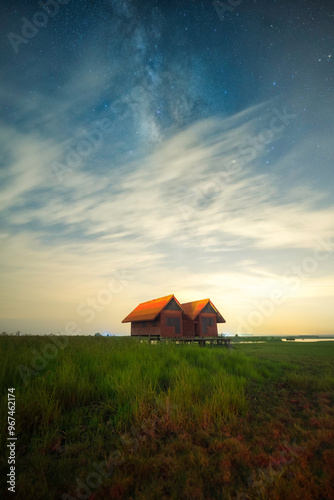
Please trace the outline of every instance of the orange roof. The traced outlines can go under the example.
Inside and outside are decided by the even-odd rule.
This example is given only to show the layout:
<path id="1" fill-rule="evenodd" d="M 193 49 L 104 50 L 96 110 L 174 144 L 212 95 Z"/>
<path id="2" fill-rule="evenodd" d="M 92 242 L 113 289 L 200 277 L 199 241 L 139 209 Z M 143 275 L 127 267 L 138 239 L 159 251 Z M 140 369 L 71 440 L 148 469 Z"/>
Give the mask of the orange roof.
<path id="1" fill-rule="evenodd" d="M 154 320 L 158 315 L 174 297 L 174 299 L 181 308 L 180 303 L 176 299 L 173 294 L 167 296 L 141 303 L 121 322 L 123 323 L 130 322 L 143 321 L 147 321 Z"/>
<path id="2" fill-rule="evenodd" d="M 207 304 L 210 303 L 211 307 L 213 308 L 217 315 L 217 322 L 220 323 L 225 323 L 226 321 L 213 304 L 210 299 L 201 299 L 203 300 L 194 301 L 182 304 L 181 305 L 182 308 L 187 315 L 193 320 L 197 317 Z"/>

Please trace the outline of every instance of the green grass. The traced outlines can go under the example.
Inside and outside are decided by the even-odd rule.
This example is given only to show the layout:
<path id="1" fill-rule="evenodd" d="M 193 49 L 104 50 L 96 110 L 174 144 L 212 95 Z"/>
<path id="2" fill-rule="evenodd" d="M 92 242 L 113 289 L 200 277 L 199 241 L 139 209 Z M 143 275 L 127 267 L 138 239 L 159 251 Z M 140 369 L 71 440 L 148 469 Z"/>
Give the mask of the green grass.
<path id="1" fill-rule="evenodd" d="M 233 349 L 167 344 L 150 345 L 127 338 L 69 337 L 67 347 L 55 349 L 51 338 L 0 338 L 1 368 L 1 403 L 0 407 L 1 449 L 6 450 L 7 424 L 7 388 L 16 387 L 17 461 L 16 465 L 18 498 L 35 499 L 82 498 L 94 500 L 109 498 L 157 499 L 168 498 L 202 499 L 259 498 L 283 499 L 334 498 L 334 342 L 294 344 L 268 342 L 263 344 L 240 344 Z M 8 469 L 6 451 L 1 464 L 2 497 L 6 498 L 5 479 Z M 97 473 L 96 463 L 103 463 L 103 472 Z"/>

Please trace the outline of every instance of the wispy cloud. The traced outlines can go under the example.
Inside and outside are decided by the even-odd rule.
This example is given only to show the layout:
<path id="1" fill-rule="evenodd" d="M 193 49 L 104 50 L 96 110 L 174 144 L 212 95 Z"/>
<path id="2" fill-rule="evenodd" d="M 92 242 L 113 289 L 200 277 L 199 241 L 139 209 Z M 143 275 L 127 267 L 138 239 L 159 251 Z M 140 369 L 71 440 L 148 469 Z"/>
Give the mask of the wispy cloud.
<path id="1" fill-rule="evenodd" d="M 6 169 L 1 170 L 0 205 L 6 216 L 2 232 L 10 235 L 1 249 L 6 266 L 3 278 L 7 288 L 4 315 L 16 316 L 12 301 L 15 293 L 20 305 L 19 317 L 25 317 L 28 310 L 37 317 L 42 302 L 45 315 L 53 316 L 56 307 L 62 305 L 62 317 L 74 316 L 76 304 L 103 286 L 112 270 L 124 267 L 133 271 L 135 277 L 122 298 L 117 298 L 118 307 L 113 310 L 112 326 L 116 329 L 127 309 L 143 298 L 178 291 L 185 300 L 210 292 L 234 309 L 233 302 L 259 296 L 271 287 L 288 266 L 284 262 L 296 259 L 294 251 L 299 250 L 304 255 L 313 249 L 319 237 L 334 237 L 333 205 L 326 201 L 327 192 L 313 188 L 307 177 L 293 188 L 283 192 L 274 168 L 262 169 L 263 159 L 267 151 L 265 146 L 255 156 L 247 152 L 250 137 L 255 137 L 272 116 L 272 108 L 278 104 L 264 103 L 232 117 L 216 117 L 198 121 L 189 126 L 165 130 L 164 136 L 154 150 L 131 161 L 127 155 L 118 159 L 122 168 L 108 168 L 112 139 L 104 143 L 99 151 L 83 161 L 82 166 L 69 172 L 65 184 L 59 184 L 51 167 L 54 158 L 62 158 L 74 138 L 67 136 L 41 99 L 35 110 L 36 122 L 46 124 L 44 132 L 1 124 L 1 137 Z M 310 144 L 298 144 L 298 161 L 308 163 Z M 278 159 L 280 169 L 288 169 L 293 153 L 289 152 Z M 272 139 L 271 145 L 278 143 L 290 131 L 285 128 Z M 307 297 L 316 297 L 319 293 L 316 287 L 308 287 Z M 31 110 L 30 105 L 20 111 L 22 119 Z M 270 258 L 263 262 L 263 250 L 270 252 Z M 325 264 L 314 278 L 316 282 L 326 268 Z M 104 311 L 103 318 L 107 322 L 109 312 Z M 328 286 L 326 295 L 333 292 Z"/>

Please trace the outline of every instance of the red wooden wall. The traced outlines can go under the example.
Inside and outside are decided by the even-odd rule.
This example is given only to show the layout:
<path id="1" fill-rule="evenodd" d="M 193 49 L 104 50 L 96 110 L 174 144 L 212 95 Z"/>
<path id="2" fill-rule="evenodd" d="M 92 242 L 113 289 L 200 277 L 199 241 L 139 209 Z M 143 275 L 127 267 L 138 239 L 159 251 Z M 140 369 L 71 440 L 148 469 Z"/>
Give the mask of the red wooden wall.
<path id="1" fill-rule="evenodd" d="M 182 314 L 182 311 L 167 310 L 163 310 L 160 315 L 161 317 L 161 336 L 164 337 L 179 337 L 183 336 Z M 180 324 L 180 333 L 178 334 L 175 333 L 175 328 L 172 326 L 167 326 L 166 323 L 167 318 L 179 318 Z"/>
<path id="2" fill-rule="evenodd" d="M 213 337 L 218 336 L 216 314 L 210 313 L 200 313 L 198 317 L 195 319 L 198 319 L 199 323 L 199 336 L 208 337 Z M 212 318 L 212 326 L 207 325 L 207 331 L 206 335 L 203 331 L 202 324 L 202 318 Z"/>
<path id="3" fill-rule="evenodd" d="M 194 322 L 179 310 L 163 310 L 155 321 L 137 322 L 131 322 L 131 335 L 159 335 L 162 337 L 195 337 L 195 323 L 197 323 L 196 328 L 199 337 L 218 337 L 216 314 L 210 313 L 200 313 Z M 175 333 L 175 328 L 166 324 L 168 318 L 179 318 L 180 322 L 180 334 Z M 211 318 L 212 326 L 207 325 L 207 333 L 205 334 L 203 330 L 202 318 Z M 146 323 L 146 327 L 142 327 L 142 323 Z M 156 326 L 152 326 L 154 322 Z"/>

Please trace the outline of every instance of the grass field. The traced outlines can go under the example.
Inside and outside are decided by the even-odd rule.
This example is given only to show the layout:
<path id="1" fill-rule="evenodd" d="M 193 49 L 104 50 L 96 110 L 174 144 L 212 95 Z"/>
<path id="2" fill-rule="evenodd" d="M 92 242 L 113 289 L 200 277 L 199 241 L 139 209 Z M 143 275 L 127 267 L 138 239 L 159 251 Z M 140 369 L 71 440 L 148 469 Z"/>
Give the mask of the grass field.
<path id="1" fill-rule="evenodd" d="M 1 439 L 1 498 L 38 499 L 198 499 L 334 499 L 334 342 L 299 344 L 276 342 L 237 345 L 234 349 L 165 344 L 149 345 L 127 338 L 111 338 L 79 337 L 57 339 L 58 345 L 49 337 L 5 337 L 0 339 L 1 404 L 0 409 Z M 8 472 L 7 429 L 7 388 L 16 388 L 16 494 L 9 493 L 5 483 Z"/>

